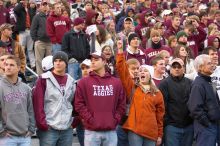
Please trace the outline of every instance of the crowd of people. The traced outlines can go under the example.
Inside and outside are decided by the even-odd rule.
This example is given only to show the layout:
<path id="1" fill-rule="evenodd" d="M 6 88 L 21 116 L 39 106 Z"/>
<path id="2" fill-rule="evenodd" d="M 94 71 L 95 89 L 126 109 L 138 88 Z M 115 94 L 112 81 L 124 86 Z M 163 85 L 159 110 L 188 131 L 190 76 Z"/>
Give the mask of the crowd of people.
<path id="1" fill-rule="evenodd" d="M 220 69 L 219 65 L 220 57 L 220 11 L 219 1 L 213 0 L 125 0 L 121 1 L 108 0 L 15 0 L 8 1 L 0 0 L 0 146 L 31 146 L 31 136 L 36 132 L 40 146 L 72 146 L 73 136 L 73 128 L 76 128 L 78 139 L 81 146 L 213 146 L 220 145 Z M 26 69 L 27 65 L 39 75 L 32 90 L 26 83 Z"/>

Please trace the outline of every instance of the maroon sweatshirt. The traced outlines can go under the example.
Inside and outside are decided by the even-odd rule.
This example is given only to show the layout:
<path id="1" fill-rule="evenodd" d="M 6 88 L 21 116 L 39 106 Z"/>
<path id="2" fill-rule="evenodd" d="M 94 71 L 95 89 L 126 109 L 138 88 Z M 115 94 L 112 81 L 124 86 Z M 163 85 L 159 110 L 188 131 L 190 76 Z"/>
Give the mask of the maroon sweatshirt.
<path id="1" fill-rule="evenodd" d="M 90 76 L 83 78 L 78 82 L 74 98 L 75 100 L 74 104 L 76 112 L 78 112 L 82 120 L 85 129 L 96 131 L 114 130 L 119 123 L 121 119 L 121 117 L 125 114 L 126 102 L 126 98 L 124 94 L 123 87 L 120 80 L 119 79 L 112 76 L 108 73 L 106 71 L 106 74 L 102 77 L 98 76 L 95 72 L 90 72 Z"/>
<path id="2" fill-rule="evenodd" d="M 69 31 L 71 28 L 71 24 L 70 19 L 67 18 L 62 16 L 58 16 L 53 13 L 47 18 L 46 27 L 47 33 L 50 38 L 50 39 L 52 43 L 53 44 L 57 44 L 55 43 L 61 44 L 62 40 L 63 37 L 65 33 Z"/>
<path id="3" fill-rule="evenodd" d="M 176 34 L 182 29 L 178 28 L 177 30 L 173 28 L 175 27 L 172 26 L 172 23 L 171 26 L 166 30 L 164 34 L 165 38 L 167 38 L 167 39 L 171 36 L 173 35 L 176 36 Z"/>
<path id="4" fill-rule="evenodd" d="M 172 51 L 169 47 L 165 46 L 161 46 L 159 49 L 149 48 L 148 47 L 145 51 L 145 53 L 148 59 L 147 61 L 147 65 L 150 65 L 151 61 L 160 51 L 164 50 L 168 51 L 172 56 Z"/>
<path id="5" fill-rule="evenodd" d="M 10 22 L 9 19 L 9 13 L 8 9 L 2 6 L 0 6 L 0 25 L 4 23 L 9 23 Z"/>
<path id="6" fill-rule="evenodd" d="M 200 26 L 197 28 L 198 33 L 196 34 L 194 34 L 190 36 L 186 39 L 188 39 L 188 45 L 191 49 L 193 54 L 194 59 L 197 55 L 198 57 L 199 52 L 199 48 L 202 42 L 204 42 L 206 38 L 206 34 L 207 35 L 204 29 Z"/>

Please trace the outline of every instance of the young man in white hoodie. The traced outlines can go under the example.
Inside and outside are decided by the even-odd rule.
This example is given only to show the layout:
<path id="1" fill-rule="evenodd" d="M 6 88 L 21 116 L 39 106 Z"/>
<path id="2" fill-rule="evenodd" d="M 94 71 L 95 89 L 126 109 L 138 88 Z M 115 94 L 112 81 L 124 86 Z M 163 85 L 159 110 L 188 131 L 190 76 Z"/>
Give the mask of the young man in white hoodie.
<path id="1" fill-rule="evenodd" d="M 5 71 L 4 75 L 5 75 L 0 82 L 0 145 L 3 146 L 16 146 L 20 145 L 25 146 L 30 146 L 31 144 L 31 136 L 35 131 L 35 121 L 33 108 L 32 101 L 32 96 L 30 87 L 29 87 L 24 83 L 22 83 L 20 78 L 18 78 L 18 73 L 20 69 L 21 64 L 19 59 L 13 55 L 9 55 L 6 60 L 5 63 Z"/>

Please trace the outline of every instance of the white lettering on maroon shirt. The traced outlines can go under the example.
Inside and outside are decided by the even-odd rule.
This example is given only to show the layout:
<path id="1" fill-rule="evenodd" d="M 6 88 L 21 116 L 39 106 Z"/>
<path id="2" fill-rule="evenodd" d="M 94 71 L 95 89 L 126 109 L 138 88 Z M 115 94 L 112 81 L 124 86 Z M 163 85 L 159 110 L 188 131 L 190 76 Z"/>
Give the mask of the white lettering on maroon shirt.
<path id="1" fill-rule="evenodd" d="M 113 86 L 111 85 L 107 85 L 103 86 L 105 85 L 101 86 L 97 85 L 93 85 L 93 90 L 94 88 L 93 95 L 94 96 L 112 96 L 114 92 L 113 90 Z"/>

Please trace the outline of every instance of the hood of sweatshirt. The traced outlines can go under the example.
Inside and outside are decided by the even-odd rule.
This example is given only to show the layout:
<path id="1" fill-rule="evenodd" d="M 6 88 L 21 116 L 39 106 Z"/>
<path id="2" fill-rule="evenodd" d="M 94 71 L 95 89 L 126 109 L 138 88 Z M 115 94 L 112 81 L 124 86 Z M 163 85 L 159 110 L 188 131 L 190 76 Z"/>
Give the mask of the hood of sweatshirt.
<path id="1" fill-rule="evenodd" d="M 207 39 L 208 39 L 208 46 L 213 46 L 213 43 L 215 39 L 216 38 L 218 37 L 214 35 L 210 35 Z"/>
<path id="2" fill-rule="evenodd" d="M 15 85 L 18 86 L 21 84 L 21 78 L 18 77 L 18 79 L 16 83 L 14 84 L 10 83 L 4 75 L 2 78 L 2 80 L 5 84 L 6 85 L 9 87 L 11 87 Z"/>
<path id="3" fill-rule="evenodd" d="M 110 78 L 111 76 L 112 75 L 108 72 L 106 72 L 104 76 L 100 77 L 95 71 L 92 71 L 88 74 L 91 76 L 99 78 Z"/>
<path id="4" fill-rule="evenodd" d="M 128 14 L 131 10 L 133 13 L 134 14 L 135 14 L 135 10 L 133 8 L 129 7 L 126 9 L 126 16 L 129 17 Z"/>
<path id="5" fill-rule="evenodd" d="M 94 10 L 87 10 L 86 13 L 86 25 L 88 26 L 94 24 L 95 22 L 93 24 L 92 19 L 98 15 L 98 13 Z"/>

